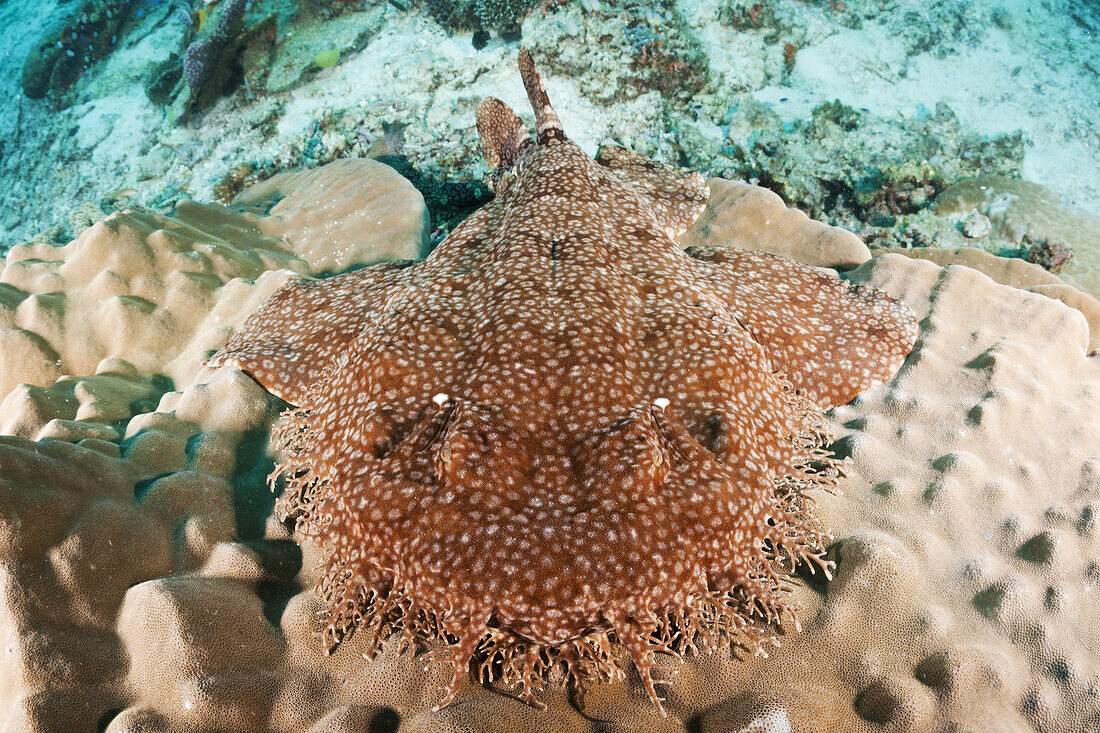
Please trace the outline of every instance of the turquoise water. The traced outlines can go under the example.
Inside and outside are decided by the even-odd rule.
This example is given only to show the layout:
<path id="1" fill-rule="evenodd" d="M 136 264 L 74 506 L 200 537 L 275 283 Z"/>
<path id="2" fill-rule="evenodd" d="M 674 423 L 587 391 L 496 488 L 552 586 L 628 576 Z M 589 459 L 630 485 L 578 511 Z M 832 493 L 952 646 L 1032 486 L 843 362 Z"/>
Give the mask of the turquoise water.
<path id="1" fill-rule="evenodd" d="M 571 136 L 589 151 L 611 139 L 660 160 L 767 186 L 812 216 L 852 229 L 874 246 L 976 245 L 996 252 L 1023 244 L 991 236 L 966 241 L 925 211 L 942 189 L 961 180 L 995 173 L 1040 184 L 1086 215 L 1100 213 L 1100 107 L 1100 9 L 1096 2 L 942 2 L 858 0 L 696 0 L 664 3 L 588 1 L 428 3 L 373 0 L 223 2 L 84 0 L 63 3 L 6 1 L 0 7 L 4 34 L 0 44 L 0 181 L 0 249 L 25 241 L 67 242 L 89 223 L 117 209 L 138 205 L 167 213 L 182 198 L 228 203 L 243 186 L 277 173 L 348 157 L 375 155 L 388 145 L 384 127 L 400 131 L 399 152 L 415 170 L 435 182 L 474 183 L 485 175 L 473 128 L 473 109 L 484 96 L 495 93 L 522 110 L 514 57 L 519 42 L 532 48 Z M 449 200 L 430 203 L 441 234 L 469 208 Z"/>

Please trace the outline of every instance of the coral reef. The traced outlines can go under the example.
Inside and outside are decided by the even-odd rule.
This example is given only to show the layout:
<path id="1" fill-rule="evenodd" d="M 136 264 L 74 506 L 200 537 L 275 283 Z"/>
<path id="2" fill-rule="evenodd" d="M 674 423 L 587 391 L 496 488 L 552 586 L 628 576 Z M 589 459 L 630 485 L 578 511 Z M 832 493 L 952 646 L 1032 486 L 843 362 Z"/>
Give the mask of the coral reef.
<path id="1" fill-rule="evenodd" d="M 851 107 L 842 103 L 839 99 L 822 103 L 811 110 L 811 126 L 816 134 L 823 136 L 828 134 L 830 125 L 835 126 L 841 130 L 847 132 L 855 130 L 860 123 L 860 113 Z"/>
<path id="2" fill-rule="evenodd" d="M 428 227 L 415 191 L 364 162 L 299 175 L 278 173 L 347 156 L 376 156 L 415 180 L 441 236 L 485 197 L 469 113 L 489 89 L 516 103 L 522 94 L 501 36 L 518 32 L 502 15 L 486 30 L 473 1 L 253 0 L 247 17 L 266 21 L 246 44 L 226 47 L 230 94 L 167 130 L 164 107 L 191 96 L 180 61 L 186 45 L 214 29 L 225 1 L 202 3 L 194 17 L 172 1 L 134 0 L 125 14 L 93 16 L 111 0 L 11 1 L 1 3 L 0 65 L 0 253 L 0 308 L 0 632 L 0 717 L 11 730 L 240 731 L 569 732 L 1012 730 L 1071 733 L 1098 728 L 1097 531 L 1100 304 L 1066 282 L 1099 294 L 1097 236 L 1068 241 L 1050 219 L 1087 232 L 1100 203 L 1097 61 L 1089 55 L 1100 27 L 1096 3 L 930 3 L 925 0 L 599 0 L 493 3 L 522 22 L 527 43 L 554 55 L 552 89 L 560 109 L 590 128 L 575 140 L 589 153 L 609 139 L 659 160 L 759 184 L 711 179 L 709 207 L 678 243 L 694 250 L 736 244 L 848 271 L 869 255 L 851 228 L 880 249 L 904 245 L 907 259 L 883 255 L 842 276 L 854 285 L 885 289 L 920 315 L 918 350 L 895 379 L 827 415 L 850 466 L 842 494 L 822 496 L 815 513 L 836 538 L 829 551 L 837 575 L 795 580 L 788 602 L 803 606 L 801 633 L 785 622 L 770 658 L 748 658 L 741 649 L 657 661 L 676 671 L 659 717 L 638 674 L 589 688 L 582 713 L 557 678 L 536 696 L 548 709 L 538 712 L 493 688 L 463 683 L 451 708 L 432 710 L 450 677 L 439 664 L 427 671 L 395 635 L 368 661 L 371 638 L 359 633 L 332 657 L 318 654 L 321 603 L 312 595 L 327 548 L 298 543 L 272 514 L 270 433 L 284 404 L 239 373 L 212 375 L 198 365 L 287 280 L 286 268 L 316 274 L 370 263 L 372 247 L 403 259 L 423 254 Z M 973 189 L 952 206 L 952 183 L 989 176 L 1001 200 Z M 408 145 L 394 150 L 374 130 L 408 123 Z M 1055 264 L 1074 251 L 1059 278 L 1022 257 Z M 215 189 L 230 208 L 179 202 L 185 198 L 214 200 Z M 466 18 L 440 27 L 428 8 Z M 55 35 L 64 22 L 86 23 L 68 39 Z M 363 185 L 380 186 L 394 201 L 372 200 Z M 335 52 L 340 62 L 322 69 L 317 54 Z M 1022 176 L 1057 192 L 1028 191 Z"/>
<path id="3" fill-rule="evenodd" d="M 175 98 L 168 112 L 168 122 L 181 123 L 189 115 L 206 109 L 219 97 L 237 85 L 242 78 L 247 78 L 252 86 L 259 84 L 266 74 L 274 40 L 277 14 L 271 13 L 247 26 L 244 21 L 247 4 L 246 0 L 228 0 L 220 4 L 200 35 L 189 44 L 182 54 L 182 84 L 177 84 L 176 91 L 169 95 Z M 163 85 L 171 73 L 168 68 L 162 66 L 155 71 L 156 84 Z"/>
<path id="4" fill-rule="evenodd" d="M 778 31 L 779 25 L 772 3 L 761 0 L 727 0 L 718 11 L 718 22 L 739 31 L 754 30 L 765 28 L 776 30 L 776 35 L 772 36 L 772 41 L 778 40 Z"/>
<path id="5" fill-rule="evenodd" d="M 520 36 L 520 25 L 524 17 L 538 4 L 538 0 L 426 0 L 426 5 L 433 18 L 446 27 L 453 30 L 477 30 L 482 33 L 496 31 L 509 40 L 517 40 Z"/>
<path id="6" fill-rule="evenodd" d="M 1090 356 L 1097 356 L 1100 352 L 1100 301 L 1084 292 L 1067 284 L 1060 278 L 1041 266 L 1018 258 L 996 256 L 984 250 L 972 247 L 954 248 L 924 247 L 886 250 L 910 257 L 928 260 L 942 266 L 961 265 L 980 271 L 996 282 L 1054 298 L 1079 311 L 1086 316 L 1089 326 L 1088 350 Z"/>
<path id="7" fill-rule="evenodd" d="M 437 243 L 463 219 L 491 198 L 491 192 L 487 185 L 481 182 L 444 181 L 422 173 L 414 167 L 403 153 L 386 153 L 377 156 L 376 160 L 390 166 L 407 179 L 423 196 L 434 228 L 432 238 Z"/>
<path id="8" fill-rule="evenodd" d="M 180 202 L 170 217 L 147 211 L 124 211 L 95 224 L 66 246 L 43 243 L 16 246 L 9 251 L 0 278 L 0 337 L 5 345 L 0 393 L 6 393 L 20 383 L 47 387 L 64 374 L 94 374 L 103 359 L 123 359 L 144 374 L 162 373 L 178 385 L 190 382 L 197 359 L 221 333 L 205 321 L 215 292 L 230 293 L 269 269 L 283 268 L 302 273 L 322 272 L 383 256 L 413 258 L 422 252 L 427 235 L 427 218 L 420 195 L 403 179 L 382 163 L 351 160 L 271 183 L 241 199 L 244 213 L 214 205 Z M 315 227 L 301 206 L 342 212 L 341 226 Z M 323 237 L 326 249 L 319 251 L 318 237 Z M 369 217 L 354 212 L 370 209 Z M 308 196 L 298 190 L 308 184 Z"/>
<path id="9" fill-rule="evenodd" d="M 229 171 L 221 181 L 215 186 L 213 191 L 215 200 L 219 203 L 227 204 L 249 184 L 256 182 L 251 180 L 256 173 L 256 167 L 250 163 L 242 163 Z"/>
<path id="10" fill-rule="evenodd" d="M 1004 173 L 1018 172 L 1023 155 L 1023 140 L 1019 134 L 991 138 L 962 132 L 955 114 L 943 104 L 932 113 L 901 122 L 888 122 L 833 101 L 814 108 L 811 119 L 784 125 L 771 107 L 748 101 L 732 109 L 726 146 L 712 163 L 710 169 L 727 177 L 739 177 L 762 183 L 814 217 L 849 227 L 875 242 L 909 215 L 926 208 L 949 181 L 995 170 Z"/>
<path id="11" fill-rule="evenodd" d="M 947 188 L 936 198 L 931 212 L 959 228 L 968 217 L 980 214 L 990 222 L 989 231 L 981 237 L 985 246 L 1002 253 L 1016 254 L 1064 275 L 1067 281 L 1094 295 L 1100 295 L 1100 264 L 1095 257 L 1100 241 L 1100 218 L 1063 204 L 1055 194 L 1045 187 L 1022 179 L 996 175 L 984 175 L 963 180 Z M 1076 252 L 1090 253 L 1086 258 L 1073 258 Z"/>
<path id="12" fill-rule="evenodd" d="M 480 28 L 487 30 L 492 29 L 498 30 L 504 38 L 512 40 L 518 39 L 520 35 L 519 26 L 524 16 L 537 5 L 536 0 L 474 0 L 474 15 Z"/>
<path id="13" fill-rule="evenodd" d="M 331 18 L 309 17 L 296 17 L 290 25 L 294 32 L 279 38 L 268 56 L 252 64 L 257 72 L 246 82 L 251 94 L 284 92 L 314 75 L 320 70 L 338 65 L 341 60 L 362 50 L 367 44 L 384 26 L 386 8 L 380 4 L 363 10 L 347 7 L 339 14 Z M 326 65 L 316 63 L 318 58 L 327 54 L 332 62 Z"/>
<path id="14" fill-rule="evenodd" d="M 189 42 L 179 62 L 174 55 L 150 69 L 145 86 L 147 96 L 157 104 L 171 104 L 167 119 L 182 122 L 192 114 L 208 108 L 221 96 L 243 85 L 243 97 L 248 100 L 260 98 L 266 92 L 286 91 L 316 72 L 336 66 L 344 55 L 359 51 L 382 26 L 383 8 L 377 5 L 357 12 L 350 3 L 340 1 L 333 7 L 324 5 L 309 13 L 300 7 L 289 13 L 277 9 L 262 15 L 260 6 L 249 10 L 258 19 L 246 26 L 244 21 L 247 2 L 225 2 L 211 15 L 199 37 Z"/>
<path id="15" fill-rule="evenodd" d="M 0 424 L 47 441 L 0 437 L 4 581 L 0 626 L 9 643 L 0 708 L 9 726 L 29 730 L 104 729 L 113 733 L 191 729 L 302 731 L 506 731 L 709 730 L 877 731 L 886 728 L 985 730 L 993 720 L 1012 730 L 1077 731 L 1090 727 L 1098 709 L 1089 689 L 1100 657 L 1095 605 L 1088 595 L 1098 557 L 1094 527 L 1100 373 L 1083 351 L 1088 329 L 1081 314 L 1055 301 L 992 281 L 972 270 L 883 256 L 848 274 L 850 281 L 887 289 L 922 317 L 919 353 L 896 379 L 835 412 L 832 422 L 850 459 L 843 495 L 821 497 L 819 511 L 835 536 L 836 577 L 831 582 L 797 583 L 789 602 L 804 605 L 802 632 L 789 628 L 769 658 L 747 658 L 729 650 L 665 662 L 678 672 L 659 717 L 637 677 L 589 688 L 583 715 L 555 684 L 538 695 L 548 708 L 538 712 L 505 695 L 464 683 L 456 706 L 432 711 L 447 677 L 439 664 L 427 672 L 391 637 L 373 661 L 366 661 L 367 635 L 348 639 L 343 653 L 325 658 L 317 647 L 319 602 L 312 595 L 322 548 L 297 548 L 283 524 L 268 520 L 272 498 L 263 478 L 273 465 L 264 444 L 281 404 L 240 373 L 199 373 L 200 348 L 152 413 L 145 410 L 167 386 L 149 376 L 168 372 L 157 360 L 138 372 L 114 359 L 64 378 L 35 404 L 15 399 L 0 406 Z M 776 208 L 744 207 L 741 220 L 726 216 L 723 196 L 700 219 L 729 223 L 699 245 L 719 246 L 727 230 L 775 252 L 793 236 L 817 258 L 816 243 L 846 236 L 771 225 Z M 270 273 L 216 287 L 210 300 L 167 302 L 178 319 L 191 307 L 213 307 L 211 345 L 262 303 L 286 276 Z M 117 264 L 130 269 L 133 283 L 156 274 L 121 236 L 103 243 L 101 284 Z M 71 287 L 44 273 L 67 268 L 40 266 L 42 292 L 66 293 Z M 33 346 L 6 341 L 0 375 Z M 81 297 L 68 307 L 88 311 L 73 323 L 94 323 L 99 302 Z M 979 254 L 991 262 L 1054 278 L 1027 263 Z M 8 279 L 31 264 L 10 263 L 0 273 L 0 283 Z"/>
<path id="16" fill-rule="evenodd" d="M 223 51 L 232 39 L 239 31 L 246 5 L 246 0 L 227 0 L 220 7 L 218 18 L 209 22 L 208 26 L 211 30 L 203 37 L 190 43 L 182 56 L 183 79 L 192 92 L 198 92 L 205 86 L 212 75 L 231 73 L 219 62 L 223 61 Z"/>
<path id="17" fill-rule="evenodd" d="M 1062 272 L 1075 255 L 1074 251 L 1062 242 L 1053 242 L 1046 240 L 1040 240 L 1027 247 L 1023 254 L 1024 259 L 1031 263 L 1037 264 L 1049 271 L 1055 273 Z"/>
<path id="18" fill-rule="evenodd" d="M 938 233 L 914 223 L 931 195 L 965 176 L 1027 173 L 1086 205 L 1097 196 L 1089 173 L 1056 145 L 1086 144 L 1097 132 L 1090 115 L 1071 112 L 1056 118 L 1026 99 L 1016 106 L 986 92 L 996 88 L 1042 89 L 1073 111 L 1072 89 L 1032 64 L 999 72 L 998 39 L 1036 33 L 1011 7 L 997 14 L 974 3 L 953 10 L 917 7 L 913 0 L 899 0 L 888 14 L 875 2 L 709 1 L 687 4 L 608 1 L 533 6 L 522 20 L 533 47 L 551 54 L 569 104 L 600 128 L 581 144 L 592 153 L 605 137 L 666 163 L 754 181 L 772 188 L 813 215 L 853 229 L 877 247 L 935 241 Z M 208 119 L 172 108 L 169 115 L 186 122 L 188 135 L 169 135 L 152 105 L 134 99 L 137 70 L 148 98 L 163 106 L 192 98 L 176 56 L 220 27 L 223 2 L 203 7 L 205 23 L 166 2 L 144 5 L 121 26 L 119 46 L 66 94 L 76 102 L 63 117 L 52 117 L 38 104 L 23 104 L 20 122 L 4 140 L 0 173 L 16 183 L 0 193 L 3 246 L 47 233 L 50 239 L 72 237 L 66 207 L 93 200 L 106 210 L 109 193 L 132 185 L 139 192 L 131 200 L 164 211 L 183 195 L 207 197 L 244 161 L 255 171 L 243 184 L 283 171 L 361 152 L 357 132 L 391 122 L 411 123 L 408 160 L 429 179 L 470 182 L 481 174 L 470 163 L 477 153 L 474 135 L 458 123 L 501 70 L 504 44 L 495 41 L 478 54 L 429 19 L 427 4 L 332 0 L 299 4 L 258 0 L 246 15 L 250 23 L 264 23 L 219 67 L 232 71 L 227 98 L 211 93 Z M 962 121 L 943 121 L 921 78 L 963 75 L 938 60 L 943 48 L 961 54 L 985 76 L 950 99 Z M 922 34 L 936 44 L 927 54 L 901 59 L 899 50 Z M 814 70 L 844 63 L 848 53 L 867 57 L 846 67 L 849 73 L 824 79 Z M 896 104 L 885 103 L 881 85 L 889 82 L 898 93 Z M 1025 151 L 1022 138 L 1005 134 L 1018 125 L 1035 144 Z M 972 34 L 958 24 L 986 24 L 990 31 Z M 923 18 L 911 28 L 900 21 L 910 11 Z M 59 175 L 44 175 L 46 164 L 65 163 Z M 467 9 L 475 28 L 474 3 L 448 5 Z M 61 212 L 43 202 L 70 201 Z M 995 113 L 977 111 L 987 102 Z"/>
<path id="19" fill-rule="evenodd" d="M 666 8 L 666 3 L 651 4 L 628 0 L 599 6 L 592 12 L 572 14 L 581 36 L 597 39 L 604 52 L 599 54 L 588 53 L 588 46 L 572 39 L 566 26 L 549 19 L 534 24 L 538 31 L 527 41 L 534 51 L 544 53 L 550 69 L 577 80 L 587 94 L 605 104 L 633 99 L 652 92 L 676 106 L 687 103 L 709 83 L 707 59 L 694 35 L 687 29 L 679 15 Z"/>
<path id="20" fill-rule="evenodd" d="M 996 25 L 997 10 L 996 6 L 986 9 L 983 5 L 972 0 L 946 4 L 925 4 L 904 13 L 901 19 L 908 31 L 905 37 L 906 48 L 910 55 L 929 51 L 942 58 L 958 53 L 960 46 L 973 46 L 981 40 L 991 24 Z M 1004 9 L 1000 7 L 1002 23 L 1006 20 Z"/>
<path id="21" fill-rule="evenodd" d="M 410 182 L 382 163 L 364 159 L 344 159 L 310 170 L 280 174 L 254 185 L 234 198 L 232 208 L 243 213 L 266 236 L 289 243 L 297 254 L 310 262 L 315 273 L 340 272 L 372 259 L 414 260 L 427 253 L 429 214 L 423 197 Z"/>
<path id="22" fill-rule="evenodd" d="M 173 54 L 163 61 L 152 65 L 149 69 L 143 86 L 148 97 L 153 103 L 162 106 L 170 104 L 177 92 L 183 73 L 183 67 L 179 54 Z"/>
<path id="23" fill-rule="evenodd" d="M 788 208 L 780 197 L 770 190 L 744 183 L 715 178 L 708 181 L 710 196 L 708 207 L 700 217 L 677 241 L 685 250 L 703 246 L 708 242 L 722 242 L 725 246 L 762 251 L 779 256 L 793 258 L 812 265 L 842 269 L 852 269 L 868 259 L 871 253 L 861 240 L 849 231 L 812 220 L 799 210 Z M 747 221 L 769 221 L 772 234 L 771 242 L 763 243 L 755 240 L 756 232 L 741 229 L 741 223 Z"/>

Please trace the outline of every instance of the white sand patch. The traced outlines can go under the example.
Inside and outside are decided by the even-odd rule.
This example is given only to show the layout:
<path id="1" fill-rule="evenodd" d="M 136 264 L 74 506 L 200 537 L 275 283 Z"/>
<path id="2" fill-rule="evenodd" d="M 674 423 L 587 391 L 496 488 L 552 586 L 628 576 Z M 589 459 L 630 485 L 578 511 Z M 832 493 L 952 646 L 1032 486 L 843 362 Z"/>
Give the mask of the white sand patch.
<path id="1" fill-rule="evenodd" d="M 182 127 L 169 127 L 162 110 L 145 99 L 145 71 L 181 44 L 182 23 L 173 18 L 93 68 L 85 103 L 59 112 L 21 97 L 19 77 L 28 48 L 41 36 L 52 3 L 28 5 L 14 0 L 0 6 L 0 24 L 10 28 L 22 21 L 24 31 L 0 37 L 0 133 L 21 158 L 5 175 L 7 195 L 0 198 L 0 246 L 14 243 L 65 217 L 61 210 L 136 185 L 141 203 L 165 206 L 181 195 L 210 200 L 214 187 L 236 164 L 273 161 L 291 168 L 306 160 L 301 147 L 325 134 L 323 118 L 361 114 L 363 130 L 375 136 L 385 121 L 406 123 L 406 150 L 413 162 L 444 175 L 476 175 L 479 162 L 473 140 L 475 106 L 487 95 L 499 96 L 529 122 L 533 119 L 515 67 L 515 46 L 494 38 L 484 50 L 473 49 L 470 34 L 450 35 L 424 13 L 401 13 L 387 6 L 383 28 L 364 48 L 288 90 L 248 100 L 240 88 Z M 905 44 L 913 38 L 905 13 L 948 12 L 915 0 L 898 0 L 886 11 L 861 10 L 862 28 L 850 29 L 824 4 L 772 0 L 781 30 L 777 40 L 765 41 L 763 32 L 739 31 L 718 22 L 720 0 L 678 0 L 675 11 L 689 25 L 720 84 L 719 107 L 746 94 L 773 106 L 784 122 L 808 116 L 815 105 L 834 99 L 889 119 L 924 114 L 942 101 L 953 107 L 964 129 L 991 135 L 1022 129 L 1029 139 L 1023 174 L 1085 210 L 1100 212 L 1100 167 L 1095 163 L 1100 131 L 1098 60 L 1086 55 L 1097 44 L 1073 20 L 1063 1 L 1051 9 L 1033 8 L 1016 0 L 1000 0 L 1006 27 L 963 27 L 967 38 L 909 57 Z M 672 133 L 656 90 L 605 108 L 581 92 L 594 86 L 590 79 L 561 77 L 548 69 L 545 83 L 571 138 L 592 154 L 603 139 L 645 144 Z M 704 104 L 711 116 L 692 123 L 709 138 L 720 137 L 721 113 Z M 787 40 L 800 44 L 791 75 L 782 79 L 782 47 Z M 964 3 L 971 18 L 989 18 L 991 4 Z M 616 16 L 603 20 L 602 32 L 621 32 L 625 21 Z M 540 28 L 537 10 L 524 26 L 529 39 Z M 589 43 L 583 53 L 607 53 L 597 43 Z"/>
<path id="2" fill-rule="evenodd" d="M 864 21 L 862 29 L 834 28 L 832 34 L 798 49 L 787 96 L 792 102 L 776 108 L 783 114 L 804 113 L 805 105 L 835 99 L 885 117 L 916 115 L 942 101 L 952 108 L 964 127 L 989 136 L 1022 130 L 1030 141 L 1024 161 L 1024 177 L 1051 188 L 1067 202 L 1100 212 L 1100 166 L 1097 161 L 1100 132 L 1100 79 L 1077 60 L 1049 48 L 1051 55 L 1039 53 L 1029 35 L 1044 32 L 1032 26 L 1017 26 L 1008 31 L 991 26 L 975 47 L 958 44 L 959 52 L 940 58 L 926 52 L 909 57 L 894 31 L 882 24 Z M 1034 13 L 1035 21 L 1045 24 L 1047 32 L 1071 38 L 1075 33 L 1072 20 L 1063 16 Z M 774 102 L 774 89 L 758 96 Z"/>

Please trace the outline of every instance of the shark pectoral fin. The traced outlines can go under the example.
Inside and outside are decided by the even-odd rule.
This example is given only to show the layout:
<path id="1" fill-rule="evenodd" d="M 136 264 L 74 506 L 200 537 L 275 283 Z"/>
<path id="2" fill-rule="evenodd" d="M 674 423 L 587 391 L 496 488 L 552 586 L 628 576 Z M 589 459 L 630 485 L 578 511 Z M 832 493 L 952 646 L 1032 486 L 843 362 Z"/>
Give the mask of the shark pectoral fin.
<path id="1" fill-rule="evenodd" d="M 709 266 L 716 294 L 724 299 L 733 314 L 793 386 L 819 406 L 826 409 L 849 402 L 867 389 L 894 377 L 913 348 L 920 328 L 916 317 L 906 305 L 873 288 L 849 285 L 828 269 L 814 267 L 771 254 L 726 247 L 690 248 L 686 253 Z"/>
<path id="2" fill-rule="evenodd" d="M 673 239 L 677 238 L 702 214 L 709 198 L 709 187 L 704 178 L 697 172 L 686 172 L 675 167 L 660 163 L 622 147 L 613 145 L 605 145 L 600 148 L 595 159 L 597 163 L 605 166 L 635 187 L 638 193 L 649 203 L 658 222 Z"/>
<path id="3" fill-rule="evenodd" d="M 393 288 L 391 282 L 411 261 L 388 262 L 326 279 L 294 278 L 289 280 L 237 329 L 225 346 L 204 362 L 209 368 L 234 367 L 248 373 L 268 391 L 296 406 L 303 405 L 310 386 L 322 377 L 362 328 L 361 309 L 378 306 Z"/>

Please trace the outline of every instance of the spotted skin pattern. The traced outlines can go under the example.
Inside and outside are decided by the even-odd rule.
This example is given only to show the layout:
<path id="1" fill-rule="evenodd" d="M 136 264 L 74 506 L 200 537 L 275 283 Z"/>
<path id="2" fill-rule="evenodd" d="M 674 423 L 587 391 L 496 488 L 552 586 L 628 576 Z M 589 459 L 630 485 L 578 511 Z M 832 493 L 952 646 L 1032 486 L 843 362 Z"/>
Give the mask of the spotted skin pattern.
<path id="1" fill-rule="evenodd" d="M 292 405 L 276 429 L 284 458 L 274 473 L 285 488 L 276 510 L 330 552 L 317 592 L 327 606 L 324 645 L 330 652 L 353 631 L 370 636 L 372 648 L 397 631 L 412 645 L 430 647 L 429 660 L 453 664 L 453 678 L 439 704 L 450 703 L 471 668 L 484 683 L 499 682 L 532 703 L 556 668 L 574 689 L 624 674 L 614 644 L 623 645 L 646 691 L 660 709 L 658 652 L 676 655 L 732 641 L 755 651 L 773 639 L 774 624 L 795 611 L 784 599 L 792 566 L 811 561 L 825 571 L 824 534 L 812 518 L 808 490 L 835 484 L 838 463 L 822 449 L 827 440 L 823 411 L 892 376 L 912 347 L 917 326 L 910 311 L 879 292 L 850 288 L 833 274 L 778 257 L 726 248 L 685 252 L 673 242 L 707 203 L 705 181 L 619 148 L 605 149 L 594 162 L 565 137 L 526 50 L 519 61 L 539 127 L 534 141 L 503 102 L 489 98 L 477 116 L 487 159 L 497 165 L 494 200 L 468 218 L 422 262 L 385 264 L 322 280 L 291 280 L 208 363 L 241 368 Z"/>

